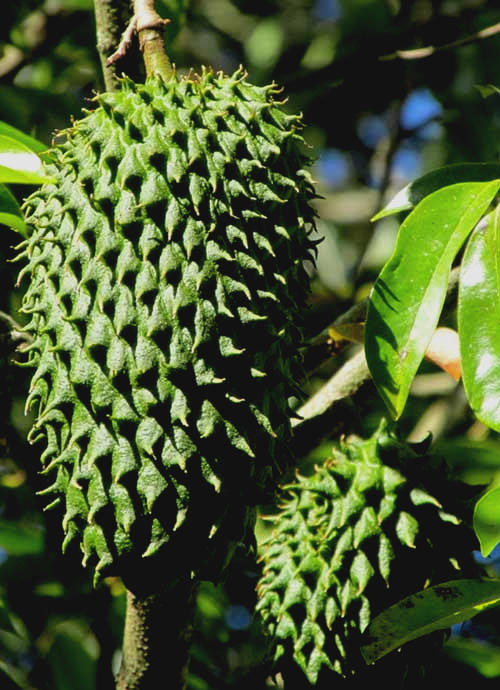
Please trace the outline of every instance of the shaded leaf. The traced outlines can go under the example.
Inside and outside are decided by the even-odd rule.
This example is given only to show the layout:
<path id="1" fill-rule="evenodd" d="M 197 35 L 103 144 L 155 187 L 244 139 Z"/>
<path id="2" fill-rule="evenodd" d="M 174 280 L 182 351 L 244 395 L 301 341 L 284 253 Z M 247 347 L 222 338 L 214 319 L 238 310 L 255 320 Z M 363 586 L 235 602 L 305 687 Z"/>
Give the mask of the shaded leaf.
<path id="1" fill-rule="evenodd" d="M 3 224 L 18 232 L 24 236 L 26 236 L 26 224 L 24 220 L 22 212 L 18 203 L 14 196 L 5 185 L 0 185 L 0 224 Z"/>
<path id="2" fill-rule="evenodd" d="M 480 543 L 481 554 L 486 557 L 491 553 L 500 540 L 500 487 L 494 487 L 481 496 L 475 505 L 473 517 L 473 526 Z"/>
<path id="3" fill-rule="evenodd" d="M 9 136 L 0 135 L 0 183 L 8 183 L 39 184 L 52 181 L 52 178 L 47 177 L 44 173 L 42 162 L 38 155 L 22 143 Z"/>
<path id="4" fill-rule="evenodd" d="M 465 664 L 474 668 L 483 676 L 487 678 L 492 678 L 500 676 L 500 647 L 494 645 L 482 640 L 459 638 L 454 638 L 446 643 L 444 650 L 445 654 L 454 660 Z"/>
<path id="5" fill-rule="evenodd" d="M 96 662 L 98 651 L 97 642 L 91 631 L 77 621 L 68 621 L 57 625 L 56 636 L 48 654 L 47 659 L 52 669 L 53 681 L 53 690 L 91 690 L 95 689 Z"/>
<path id="6" fill-rule="evenodd" d="M 392 416 L 398 419 L 404 408 L 412 381 L 422 360 L 437 325 L 445 297 L 452 263 L 464 241 L 485 212 L 500 187 L 500 180 L 485 183 L 465 183 L 446 187 L 428 196 L 410 213 L 401 226 L 393 255 L 383 268 L 374 286 L 370 299 L 366 323 L 365 344 L 367 362 L 374 381 Z"/>
<path id="7" fill-rule="evenodd" d="M 462 363 L 464 387 L 470 406 L 478 418 L 485 424 L 500 432 L 500 258 L 498 254 L 500 246 L 500 206 L 476 228 L 470 239 L 463 258 L 460 275 L 458 301 L 458 325 Z"/>
<path id="8" fill-rule="evenodd" d="M 413 181 L 397 193 L 389 203 L 370 220 L 376 221 L 387 216 L 412 209 L 427 196 L 440 189 L 447 186 L 467 182 L 486 182 L 500 178 L 500 163 L 460 163 L 442 167 L 431 171 Z"/>
<path id="9" fill-rule="evenodd" d="M 485 85 L 475 85 L 475 87 L 479 92 L 483 98 L 487 98 L 492 95 L 500 93 L 500 89 L 496 86 L 491 84 Z"/>
<path id="10" fill-rule="evenodd" d="M 453 439 L 441 439 L 437 441 L 434 447 L 437 454 L 445 457 L 452 468 L 455 477 L 469 484 L 482 485 L 488 485 L 500 469 L 500 443 L 492 438 L 485 439 L 477 441 L 464 438 L 455 438 Z"/>
<path id="11" fill-rule="evenodd" d="M 390 652 L 415 639 L 441 629 L 446 629 L 457 623 L 468 620 L 485 609 L 500 605 L 500 581 L 484 579 L 464 579 L 446 582 L 429 588 L 405 598 L 376 617 L 369 626 L 365 634 L 365 641 L 361 649 L 363 657 L 367 663 L 373 663 Z"/>
<path id="12" fill-rule="evenodd" d="M 44 546 L 44 535 L 42 529 L 37 525 L 35 525 L 11 522 L 6 520 L 0 520 L 0 548 L 4 549 L 9 555 L 18 556 L 42 553 Z"/>
<path id="13" fill-rule="evenodd" d="M 171 45 L 184 25 L 186 20 L 189 0 L 159 0 L 156 4 L 156 8 L 158 12 L 162 17 L 170 19 L 170 23 L 166 27 L 166 35 L 167 45 Z"/>
<path id="14" fill-rule="evenodd" d="M 3 690 L 9 690 L 12 688 L 20 688 L 23 690 L 31 690 L 32 686 L 28 679 L 27 673 L 4 660 L 0 658 L 0 680 L 2 675 L 4 675 L 4 679 L 1 680 L 1 686 Z M 5 679 L 6 675 L 7 679 Z"/>

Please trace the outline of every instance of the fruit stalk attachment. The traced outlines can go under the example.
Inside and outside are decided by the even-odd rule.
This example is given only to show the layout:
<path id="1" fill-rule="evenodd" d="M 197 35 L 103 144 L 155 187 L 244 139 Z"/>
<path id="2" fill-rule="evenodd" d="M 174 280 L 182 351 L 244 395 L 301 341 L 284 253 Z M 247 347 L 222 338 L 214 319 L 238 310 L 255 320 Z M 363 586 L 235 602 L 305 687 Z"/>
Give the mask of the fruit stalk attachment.
<path id="1" fill-rule="evenodd" d="M 171 20 L 161 18 L 154 8 L 154 0 L 134 0 L 134 10 L 135 28 L 139 37 L 139 44 L 143 55 L 147 76 L 160 75 L 165 82 L 172 76 L 172 67 L 165 51 L 163 34 L 164 26 Z"/>
<path id="2" fill-rule="evenodd" d="M 190 578 L 186 578 L 161 592 L 145 596 L 137 596 L 128 590 L 122 661 L 117 678 L 116 690 L 156 690 L 158 686 L 158 669 L 167 667 L 168 686 L 179 690 L 183 690 L 186 684 L 195 600 L 195 586 Z"/>

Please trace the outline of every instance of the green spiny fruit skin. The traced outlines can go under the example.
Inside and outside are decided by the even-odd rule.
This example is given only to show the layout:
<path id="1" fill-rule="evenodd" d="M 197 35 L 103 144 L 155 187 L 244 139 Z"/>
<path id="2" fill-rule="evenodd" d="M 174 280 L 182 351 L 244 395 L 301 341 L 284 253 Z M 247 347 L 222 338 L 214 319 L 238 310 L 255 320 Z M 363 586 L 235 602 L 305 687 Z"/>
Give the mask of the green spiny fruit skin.
<path id="1" fill-rule="evenodd" d="M 349 437 L 324 465 L 317 467 L 311 476 L 298 476 L 297 481 L 285 487 L 287 494 L 278 514 L 272 517 L 273 533 L 261 546 L 263 571 L 258 587 L 258 610 L 275 644 L 275 661 L 293 658 L 312 684 L 316 684 L 320 673 L 329 671 L 347 678 L 364 667 L 359 651 L 361 635 L 375 615 L 405 596 L 437 583 L 459 576 L 457 568 L 471 569 L 471 532 L 455 514 L 445 512 L 443 506 L 428 490 L 432 480 L 433 490 L 443 482 L 442 472 L 429 466 L 429 459 L 418 455 L 408 446 L 399 442 L 383 424 L 369 440 Z"/>
<path id="2" fill-rule="evenodd" d="M 27 406 L 37 413 L 30 440 L 44 439 L 43 472 L 52 477 L 52 484 L 42 492 L 63 508 L 64 549 L 75 537 L 98 574 L 123 573 L 161 554 L 172 571 L 178 561 L 195 573 L 204 566 L 216 578 L 234 544 L 243 538 L 254 514 L 249 511 L 286 461 L 285 442 L 290 436 L 290 413 L 287 400 L 295 388 L 302 319 L 309 279 L 302 263 L 311 257 L 314 214 L 309 203 L 314 194 L 301 149 L 300 118 L 284 113 L 275 86 L 257 87 L 247 83 L 241 70 L 231 76 L 205 71 L 200 76 L 136 84 L 125 80 L 120 91 L 96 96 L 97 107 L 65 133 L 65 141 L 54 148 L 46 171 L 56 179 L 26 200 L 26 214 L 33 233 L 20 254 L 26 264 L 19 277 L 29 279 L 22 310 L 33 316 L 28 328 L 35 336 L 28 363 L 35 367 Z"/>

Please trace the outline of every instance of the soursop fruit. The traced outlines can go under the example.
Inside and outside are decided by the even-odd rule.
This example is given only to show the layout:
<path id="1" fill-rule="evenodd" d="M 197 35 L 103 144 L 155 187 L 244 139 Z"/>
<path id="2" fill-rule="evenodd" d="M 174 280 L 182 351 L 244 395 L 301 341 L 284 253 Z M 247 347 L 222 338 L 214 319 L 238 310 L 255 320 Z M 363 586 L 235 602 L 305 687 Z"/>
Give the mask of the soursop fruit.
<path id="1" fill-rule="evenodd" d="M 410 644 L 402 654 L 394 654 L 367 668 L 360 654 L 361 636 L 373 617 L 397 601 L 430 585 L 475 573 L 472 557 L 473 533 L 463 521 L 469 510 L 468 490 L 457 482 L 452 485 L 453 496 L 442 506 L 439 495 L 450 497 L 450 483 L 440 459 L 421 455 L 408 445 L 400 442 L 384 421 L 368 441 L 353 435 L 340 443 L 330 458 L 309 476 L 297 476 L 296 481 L 284 487 L 286 493 L 278 514 L 269 517 L 273 525 L 272 533 L 261 544 L 262 574 L 257 587 L 260 617 L 271 637 L 275 662 L 285 677 L 294 675 L 293 688 L 302 687 L 300 678 L 318 687 L 331 687 L 331 674 L 351 687 L 366 687 L 382 664 L 381 681 L 390 679 L 398 688 L 402 676 L 419 672 L 427 651 L 444 641 L 441 633 Z"/>
<path id="2" fill-rule="evenodd" d="M 254 506 L 273 485 L 289 458 L 290 410 L 287 402 L 296 389 L 303 316 L 309 281 L 303 263 L 314 255 L 312 198 L 314 194 L 306 164 L 299 116 L 285 114 L 275 86 L 259 87 L 250 84 L 241 70 L 230 76 L 206 70 L 201 74 L 136 84 L 125 78 L 120 91 L 96 96 L 96 107 L 59 136 L 46 170 L 55 179 L 28 198 L 24 208 L 31 233 L 19 256 L 26 263 L 19 276 L 28 282 L 22 310 L 33 317 L 26 329 L 34 335 L 27 364 L 35 367 L 27 405 L 37 416 L 29 440 L 44 442 L 43 471 L 51 481 L 42 493 L 63 510 L 64 549 L 75 539 L 98 574 L 131 573 L 149 563 L 166 567 L 172 580 L 178 569 L 217 578 L 235 546 L 253 528 Z"/>

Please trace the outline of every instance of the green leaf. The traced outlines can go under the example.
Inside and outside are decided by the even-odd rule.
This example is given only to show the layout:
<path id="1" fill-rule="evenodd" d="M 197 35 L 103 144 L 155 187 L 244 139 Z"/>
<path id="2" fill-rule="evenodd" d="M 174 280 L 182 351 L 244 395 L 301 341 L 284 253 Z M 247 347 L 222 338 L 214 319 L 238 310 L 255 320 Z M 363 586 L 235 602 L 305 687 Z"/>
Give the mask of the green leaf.
<path id="1" fill-rule="evenodd" d="M 0 185 L 0 224 L 3 224 L 18 232 L 24 236 L 26 236 L 26 224 L 24 220 L 22 212 L 18 203 L 14 196 L 5 185 Z"/>
<path id="2" fill-rule="evenodd" d="M 485 183 L 464 183 L 446 187 L 428 196 L 410 213 L 401 226 L 393 255 L 385 265 L 374 286 L 369 303 L 365 334 L 365 346 L 367 362 L 374 381 L 392 416 L 397 419 L 403 411 L 412 382 L 438 323 L 445 296 L 452 262 L 466 238 L 485 212 L 500 187 L 500 179 Z"/>
<path id="3" fill-rule="evenodd" d="M 96 664 L 98 653 L 98 644 L 93 634 L 84 624 L 74 620 L 68 620 L 57 625 L 54 631 L 55 638 L 47 656 L 47 660 L 52 669 L 53 685 L 53 690 L 92 690 L 95 686 Z"/>
<path id="4" fill-rule="evenodd" d="M 24 144 L 16 140 L 9 136 L 0 135 L 0 183 L 40 184 L 46 182 L 51 182 L 52 178 L 47 177 L 44 173 L 41 158 Z"/>
<path id="5" fill-rule="evenodd" d="M 383 612 L 372 621 L 365 634 L 365 642 L 361 648 L 362 655 L 367 663 L 373 663 L 390 652 L 415 639 L 441 629 L 446 629 L 457 623 L 468 620 L 485 609 L 500 605 L 500 580 L 464 579 L 446 582 L 426 589 L 407 597 Z"/>
<path id="6" fill-rule="evenodd" d="M 486 425 L 500 432 L 500 233 L 500 206 L 495 211 L 480 223 L 469 240 L 462 262 L 459 285 L 458 306 L 458 326 L 464 387 L 470 406 L 478 418 Z"/>
<path id="7" fill-rule="evenodd" d="M 479 92 L 483 98 L 487 98 L 492 95 L 500 93 L 500 89 L 494 85 L 489 84 L 485 85 L 475 85 L 475 87 Z"/>
<path id="8" fill-rule="evenodd" d="M 17 633 L 14 627 L 8 610 L 3 599 L 0 599 L 0 630 L 7 631 L 13 633 Z"/>
<path id="9" fill-rule="evenodd" d="M 486 182 L 500 178 L 500 163 L 459 163 L 438 168 L 413 181 L 397 193 L 389 203 L 370 220 L 376 221 L 387 216 L 412 209 L 427 196 L 444 187 L 465 182 Z"/>
<path id="10" fill-rule="evenodd" d="M 500 540 L 500 486 L 492 488 L 480 497 L 475 506 L 473 517 L 473 524 L 474 530 L 479 540 L 481 553 L 485 558 L 491 553 Z"/>
<path id="11" fill-rule="evenodd" d="M 6 122 L 0 121 L 0 136 L 6 136 L 17 141 L 25 146 L 29 149 L 38 154 L 45 152 L 48 148 L 48 146 L 11 125 L 7 124 Z"/>
<path id="12" fill-rule="evenodd" d="M 285 32 L 282 23 L 272 16 L 261 20 L 257 25 L 245 43 L 245 51 L 249 62 L 261 69 L 271 69 L 276 63 L 280 55 L 285 39 Z"/>
<path id="13" fill-rule="evenodd" d="M 11 522 L 6 520 L 0 520 L 0 548 L 4 549 L 9 555 L 18 556 L 41 553 L 44 548 L 44 535 L 40 525 L 27 524 Z"/>
<path id="14" fill-rule="evenodd" d="M 26 671 L 20 669 L 0 658 L 0 674 L 5 674 L 4 678 L 2 681 L 2 688 L 5 690 L 11 690 L 11 688 L 20 688 L 23 690 L 31 690 L 33 687 L 29 681 Z M 5 675 L 9 680 L 5 680 Z"/>
<path id="15" fill-rule="evenodd" d="M 164 18 L 170 19 L 170 23 L 166 27 L 166 37 L 167 45 L 171 45 L 184 25 L 186 20 L 189 0 L 159 0 L 156 6 L 158 13 Z"/>
<path id="16" fill-rule="evenodd" d="M 437 441 L 433 447 L 436 454 L 446 458 L 451 467 L 456 478 L 466 483 L 476 485 L 487 485 L 493 480 L 495 473 L 500 470 L 500 441 L 490 438 L 476 441 L 462 437 L 452 439 L 442 439 Z"/>
<path id="17" fill-rule="evenodd" d="M 487 678 L 492 678 L 500 676 L 500 647 L 482 640 L 459 638 L 455 638 L 448 641 L 444 647 L 445 654 L 454 660 L 465 664 L 474 668 L 483 676 Z"/>

